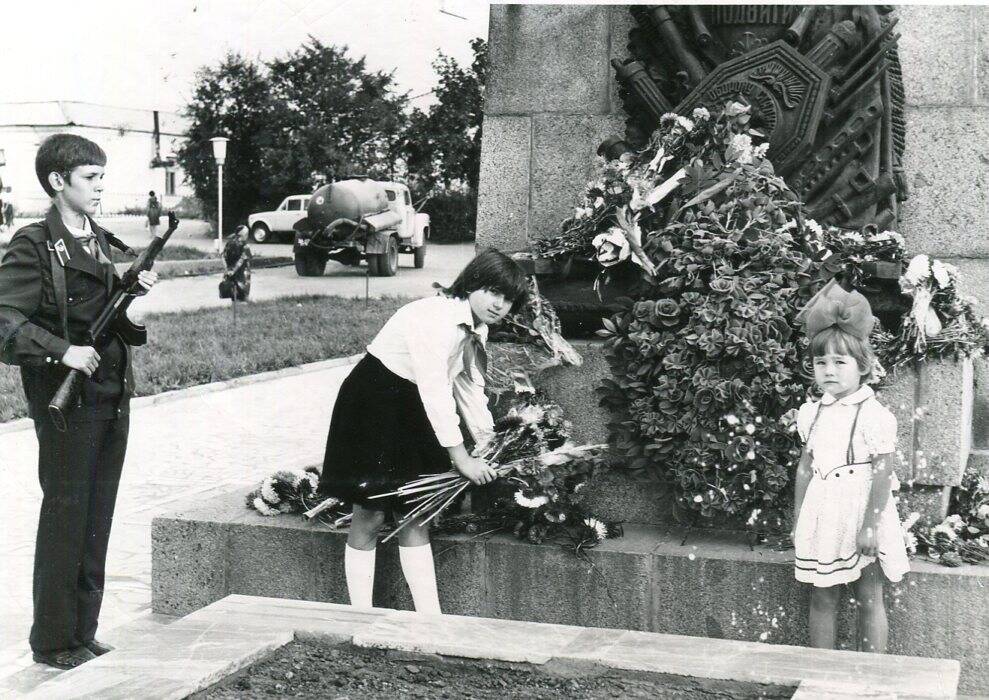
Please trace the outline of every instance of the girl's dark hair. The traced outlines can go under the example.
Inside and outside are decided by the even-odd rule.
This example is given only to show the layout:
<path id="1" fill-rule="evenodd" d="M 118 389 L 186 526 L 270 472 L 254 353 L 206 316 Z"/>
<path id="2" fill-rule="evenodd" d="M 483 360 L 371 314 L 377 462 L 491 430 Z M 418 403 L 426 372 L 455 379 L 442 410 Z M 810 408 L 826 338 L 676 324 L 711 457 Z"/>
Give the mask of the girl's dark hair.
<path id="1" fill-rule="evenodd" d="M 35 159 L 36 174 L 43 189 L 50 196 L 54 196 L 55 192 L 49 183 L 48 176 L 53 172 L 59 173 L 64 179 L 68 180 L 73 169 L 80 166 L 89 165 L 105 166 L 107 161 L 106 154 L 99 145 L 83 137 L 73 134 L 54 134 L 44 139 L 39 148 Z"/>
<path id="2" fill-rule="evenodd" d="M 835 326 L 821 330 L 810 340 L 810 353 L 812 359 L 830 354 L 837 354 L 848 355 L 854 358 L 861 374 L 863 384 L 873 378 L 872 373 L 875 355 L 870 343 L 867 339 L 861 339 L 846 332 Z"/>
<path id="3" fill-rule="evenodd" d="M 480 289 L 486 289 L 500 293 L 508 300 L 513 301 L 512 312 L 526 299 L 528 287 L 526 275 L 516 262 L 495 248 L 486 248 L 476 255 L 464 268 L 450 287 L 445 288 L 441 287 L 442 292 L 449 296 L 465 299 L 473 292 Z"/>

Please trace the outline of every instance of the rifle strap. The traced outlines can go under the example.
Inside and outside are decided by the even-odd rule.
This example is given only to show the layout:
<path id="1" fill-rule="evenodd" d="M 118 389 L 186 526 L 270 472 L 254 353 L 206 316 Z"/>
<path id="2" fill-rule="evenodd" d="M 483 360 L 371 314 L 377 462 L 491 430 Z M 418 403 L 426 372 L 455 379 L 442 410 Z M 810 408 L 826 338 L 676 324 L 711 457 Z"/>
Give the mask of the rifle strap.
<path id="1" fill-rule="evenodd" d="M 67 341 L 71 343 L 68 330 L 67 290 L 65 270 L 58 258 L 53 246 L 50 241 L 48 247 L 49 248 L 51 271 L 55 295 L 55 299 L 59 314 L 63 337 Z"/>

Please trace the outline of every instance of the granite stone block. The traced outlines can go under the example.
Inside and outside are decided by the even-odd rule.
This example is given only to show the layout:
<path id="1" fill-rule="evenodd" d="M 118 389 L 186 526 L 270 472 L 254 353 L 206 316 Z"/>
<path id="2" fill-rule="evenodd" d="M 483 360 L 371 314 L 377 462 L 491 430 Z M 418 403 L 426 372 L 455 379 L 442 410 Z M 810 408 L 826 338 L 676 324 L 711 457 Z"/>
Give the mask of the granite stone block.
<path id="1" fill-rule="evenodd" d="M 586 558 L 580 558 L 554 543 L 534 546 L 506 536 L 495 537 L 487 542 L 488 594 L 493 617 L 562 624 L 629 629 L 645 629 L 648 618 L 650 592 L 648 554 L 654 544 L 636 528 L 630 526 L 625 529 L 625 537 L 606 541 L 597 547 L 585 551 Z"/>
<path id="2" fill-rule="evenodd" d="M 490 63 L 484 113 L 492 115 L 555 112 L 602 114 L 609 110 L 609 83 L 610 79 L 608 7 L 590 5 L 492 5 L 490 16 Z"/>
<path id="3" fill-rule="evenodd" d="M 901 522 L 915 512 L 920 514 L 922 522 L 933 524 L 941 522 L 946 516 L 951 494 L 951 486 L 927 486 L 920 484 L 902 484 L 900 490 L 893 495 L 897 502 L 897 509 L 900 515 Z"/>
<path id="4" fill-rule="evenodd" d="M 230 525 L 227 545 L 229 549 L 227 575 L 227 588 L 229 593 L 286 598 L 311 599 L 315 596 L 316 565 L 315 538 L 312 530 L 282 527 L 283 523 L 272 522 L 277 516 L 267 518 L 259 515 L 256 522 Z M 299 518 L 290 516 L 284 520 L 286 525 Z"/>
<path id="5" fill-rule="evenodd" d="M 609 62 L 615 59 L 623 62 L 630 58 L 629 45 L 629 33 L 637 24 L 629 11 L 629 7 L 625 5 L 614 5 L 610 8 L 610 30 L 611 34 Z M 609 66 L 610 104 L 612 113 L 621 115 L 623 119 L 627 116 L 624 111 L 624 106 L 619 95 L 619 84 L 613 67 Z M 624 136 L 624 130 L 620 135 Z"/>
<path id="6" fill-rule="evenodd" d="M 524 250 L 527 242 L 530 178 L 531 118 L 527 116 L 499 116 L 486 114 L 484 118 L 481 157 L 476 239 L 478 246 L 494 246 L 504 251 Z"/>
<path id="7" fill-rule="evenodd" d="M 919 379 L 921 383 L 921 404 L 917 407 L 922 417 L 917 424 L 920 450 L 924 453 L 915 460 L 914 479 L 916 483 L 927 485 L 959 485 L 971 448 L 971 435 L 973 398 L 973 368 L 970 360 L 959 362 L 944 360 L 919 364 Z"/>
<path id="8" fill-rule="evenodd" d="M 181 517 L 160 517 L 152 521 L 152 608 L 154 612 L 171 615 L 182 615 L 205 606 L 223 597 L 227 592 L 226 568 L 228 531 L 226 523 L 186 520 Z"/>
<path id="9" fill-rule="evenodd" d="M 900 229 L 912 254 L 926 253 L 940 257 L 989 257 L 989 238 L 984 234 L 989 192 L 989 107 L 950 107 L 930 106 L 926 107 L 908 107 L 906 111 L 907 147 L 904 157 L 904 168 L 910 189 L 910 198 L 901 206 Z"/>
<path id="10" fill-rule="evenodd" d="M 900 482 L 905 484 L 913 481 L 914 469 L 914 459 L 913 450 L 915 426 L 916 426 L 915 413 L 916 374 L 910 367 L 903 367 L 888 375 L 877 392 L 877 399 L 893 413 L 897 421 L 896 452 L 894 462 L 894 470 Z"/>
<path id="11" fill-rule="evenodd" d="M 572 436 L 579 444 L 606 443 L 608 437 L 607 424 L 610 417 L 606 409 L 598 405 L 598 398 L 595 391 L 603 379 L 611 376 L 603 351 L 603 343 L 595 341 L 572 341 L 573 348 L 582 356 L 582 364 L 578 366 L 561 365 L 544 370 L 532 378 L 537 388 L 543 390 L 552 402 L 559 404 L 573 427 Z"/>
<path id="12" fill-rule="evenodd" d="M 553 236 L 559 232 L 561 222 L 571 216 L 592 174 L 598 145 L 607 137 L 624 134 L 624 119 L 619 115 L 596 115 L 592 116 L 540 114 L 533 117 L 531 176 L 531 192 L 528 231 L 528 240 Z"/>
<path id="13" fill-rule="evenodd" d="M 315 559 L 315 578 L 314 582 L 315 592 L 314 600 L 331 603 L 344 604 L 350 604 L 347 590 L 344 566 L 344 559 L 347 536 L 347 532 L 334 532 L 318 529 L 313 533 L 313 548 Z"/>
<path id="14" fill-rule="evenodd" d="M 657 480 L 633 477 L 629 474 L 617 471 L 610 470 L 602 473 L 589 482 L 584 491 L 584 502 L 589 511 L 596 517 L 606 521 L 625 522 L 654 525 L 671 524 L 675 522 L 673 511 L 673 498 L 670 488 L 665 484 Z"/>
<path id="15" fill-rule="evenodd" d="M 972 6 L 973 27 L 975 27 L 976 47 L 975 71 L 976 75 L 976 103 L 982 105 L 989 104 L 989 38 L 984 31 L 979 30 L 984 27 L 989 25 L 989 6 L 983 5 Z"/>
<path id="16" fill-rule="evenodd" d="M 900 33 L 899 50 L 908 105 L 971 105 L 974 99 L 975 91 L 973 66 L 976 58 L 976 28 L 973 24 L 974 17 L 973 8 L 966 6 L 947 6 L 901 5 L 896 8 L 900 21 L 896 30 Z"/>

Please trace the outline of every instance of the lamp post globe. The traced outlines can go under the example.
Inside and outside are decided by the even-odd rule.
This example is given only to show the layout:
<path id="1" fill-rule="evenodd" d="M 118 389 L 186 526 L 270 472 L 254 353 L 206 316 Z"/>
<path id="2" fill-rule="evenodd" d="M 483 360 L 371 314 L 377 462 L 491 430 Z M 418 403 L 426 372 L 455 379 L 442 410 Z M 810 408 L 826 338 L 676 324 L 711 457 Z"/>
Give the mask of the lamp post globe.
<path id="1" fill-rule="evenodd" d="M 214 159 L 217 165 L 218 176 L 217 180 L 218 184 L 218 223 L 216 245 L 216 251 L 219 255 L 222 249 L 223 195 L 223 166 L 225 161 L 226 155 L 227 144 L 229 140 L 227 137 L 218 136 L 210 139 L 212 146 Z"/>

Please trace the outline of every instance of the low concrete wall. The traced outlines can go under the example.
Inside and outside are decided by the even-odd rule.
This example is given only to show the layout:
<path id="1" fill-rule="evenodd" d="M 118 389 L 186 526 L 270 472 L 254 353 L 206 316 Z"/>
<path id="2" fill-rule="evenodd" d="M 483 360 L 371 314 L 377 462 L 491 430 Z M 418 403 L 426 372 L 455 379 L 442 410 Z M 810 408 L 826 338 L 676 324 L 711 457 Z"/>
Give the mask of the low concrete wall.
<path id="1" fill-rule="evenodd" d="M 805 646 L 808 588 L 793 581 L 792 553 L 749 548 L 738 533 L 688 531 L 675 527 L 626 525 L 625 537 L 605 542 L 581 559 L 555 545 L 530 545 L 505 535 L 472 539 L 462 536 L 436 536 L 433 541 L 441 599 L 446 613 L 670 633 Z M 343 565 L 344 536 L 311 526 L 298 516 L 262 517 L 244 507 L 244 489 L 153 519 L 152 599 L 154 612 L 181 616 L 233 593 L 329 602 L 347 602 Z M 944 568 L 915 560 L 913 570 L 901 584 L 888 586 L 887 606 L 890 617 L 890 649 L 893 653 L 958 659 L 962 663 L 961 692 L 977 692 L 989 685 L 989 567 Z M 411 610 L 411 601 L 398 565 L 397 548 L 390 544 L 379 548 L 375 595 L 376 606 Z M 852 615 L 847 600 L 841 618 L 841 642 L 847 647 L 851 641 Z"/>

